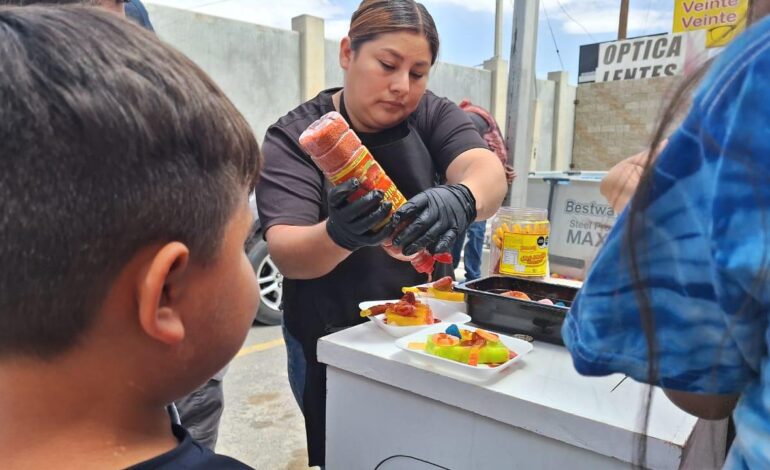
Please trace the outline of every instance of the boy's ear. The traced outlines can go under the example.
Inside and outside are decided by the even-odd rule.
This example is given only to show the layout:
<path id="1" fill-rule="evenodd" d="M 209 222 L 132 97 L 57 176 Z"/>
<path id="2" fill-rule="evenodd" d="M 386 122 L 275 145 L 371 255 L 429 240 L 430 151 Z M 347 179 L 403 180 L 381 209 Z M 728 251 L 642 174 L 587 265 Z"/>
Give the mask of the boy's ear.
<path id="1" fill-rule="evenodd" d="M 339 60 L 341 68 L 347 71 L 351 61 L 353 60 L 353 56 L 354 52 L 351 48 L 351 42 L 350 37 L 346 36 L 341 39 L 340 45 Z"/>
<path id="2" fill-rule="evenodd" d="M 189 268 L 189 250 L 184 244 L 177 242 L 171 242 L 161 247 L 150 260 L 146 270 L 141 274 L 138 280 L 137 299 L 139 319 L 142 328 L 146 334 L 157 340 L 170 345 L 177 345 L 184 339 L 185 333 L 184 323 L 179 308 L 179 297 L 184 287 L 184 281 Z"/>

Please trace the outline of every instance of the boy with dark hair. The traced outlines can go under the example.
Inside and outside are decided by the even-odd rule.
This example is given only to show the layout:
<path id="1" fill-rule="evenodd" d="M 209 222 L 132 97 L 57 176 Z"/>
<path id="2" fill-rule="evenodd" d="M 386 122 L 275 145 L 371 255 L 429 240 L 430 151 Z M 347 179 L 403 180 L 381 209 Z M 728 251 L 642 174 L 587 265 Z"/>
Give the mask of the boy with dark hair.
<path id="1" fill-rule="evenodd" d="M 125 4 L 131 0 L 0 0 L 0 5 L 18 6 L 41 5 L 55 5 L 78 4 L 93 6 L 97 6 L 114 13 L 125 14 Z"/>
<path id="2" fill-rule="evenodd" d="M 55 5 L 78 4 L 93 6 L 97 6 L 109 11 L 123 15 L 150 31 L 154 30 L 147 11 L 141 0 L 0 0 L 0 5 L 21 6 L 25 6 L 38 4 L 43 5 Z"/>
<path id="3" fill-rule="evenodd" d="M 258 302 L 257 281 L 242 248 L 252 223 L 247 195 L 258 173 L 259 149 L 249 126 L 216 85 L 192 62 L 135 25 L 92 7 L 0 8 L 0 184 L 0 468 L 166 468 L 245 468 L 242 463 L 217 455 L 195 443 L 181 426 L 170 427 L 165 405 L 206 381 L 237 352 L 250 326 Z"/>
<path id="4" fill-rule="evenodd" d="M 219 371 L 209 380 L 186 396 L 176 399 L 174 403 L 169 405 L 169 411 L 172 421 L 185 427 L 192 437 L 197 441 L 214 451 L 218 435 L 219 425 L 224 406 L 224 396 L 222 382 L 227 366 L 223 370 Z M 126 17 L 150 31 L 154 31 L 147 12 L 140 0 L 0 0 L 0 5 L 25 6 L 38 4 L 43 5 L 59 5 L 76 4 L 94 6 Z"/>

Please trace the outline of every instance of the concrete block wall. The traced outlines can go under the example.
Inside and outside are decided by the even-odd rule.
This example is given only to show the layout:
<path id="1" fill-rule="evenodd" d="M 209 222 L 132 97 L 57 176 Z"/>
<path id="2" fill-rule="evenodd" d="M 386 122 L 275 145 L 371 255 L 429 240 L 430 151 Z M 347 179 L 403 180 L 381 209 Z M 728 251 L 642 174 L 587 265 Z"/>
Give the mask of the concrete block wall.
<path id="1" fill-rule="evenodd" d="M 574 169 L 595 171 L 607 170 L 623 159 L 641 151 L 648 147 L 652 134 L 660 119 L 660 113 L 683 78 L 678 76 L 648 79 L 584 84 L 577 87 L 575 112 L 574 141 L 572 155 L 572 161 Z"/>
<path id="2" fill-rule="evenodd" d="M 339 87 L 343 86 L 344 80 L 344 76 L 343 71 L 339 64 L 339 59 L 340 41 L 327 39 L 325 42 L 325 87 L 328 88 Z"/>
<path id="3" fill-rule="evenodd" d="M 444 96 L 457 103 L 464 98 L 468 98 L 475 103 L 489 109 L 491 101 L 491 72 L 482 69 L 451 64 L 443 62 L 437 62 L 432 69 L 428 81 L 428 88 L 438 96 Z M 326 88 L 338 87 L 343 85 L 344 75 L 339 65 L 339 41 L 326 39 L 325 44 L 325 68 L 324 72 Z"/>
<path id="4" fill-rule="evenodd" d="M 261 142 L 268 126 L 301 102 L 300 94 L 299 65 L 300 49 L 299 34 L 295 32 L 227 19 L 149 3 L 147 7 L 159 37 L 185 54 L 211 76 L 244 116 Z"/>
<path id="5" fill-rule="evenodd" d="M 572 152 L 574 136 L 575 110 L 575 103 L 577 87 L 570 85 L 567 71 L 558 71 L 548 73 L 548 80 L 554 83 L 554 106 L 553 121 L 550 128 L 552 135 L 551 162 L 551 171 L 564 171 L 569 169 L 572 159 Z"/>
<path id="6" fill-rule="evenodd" d="M 323 39 L 323 20 L 305 15 L 292 19 L 293 32 L 149 3 L 148 9 L 159 36 L 188 56 L 213 78 L 245 117 L 261 143 L 268 127 L 287 112 L 322 89 L 342 86 L 344 76 L 339 64 L 339 41 Z M 497 114 L 504 113 L 507 82 L 507 62 L 500 60 L 486 62 L 485 68 L 469 67 L 439 62 L 432 69 L 428 84 L 430 90 L 455 102 L 465 98 Z M 555 87 L 553 81 L 540 81 L 541 94 L 537 97 L 541 103 L 537 131 L 537 170 L 564 170 L 558 162 L 569 161 L 571 145 L 559 145 L 572 140 L 572 100 L 568 98 L 573 87 L 564 85 L 567 81 L 565 73 L 562 85 Z M 562 90 L 568 89 L 556 100 L 554 90 Z M 558 122 L 567 123 L 554 132 Z M 501 129 L 506 129 L 506 122 L 500 122 Z"/>
<path id="7" fill-rule="evenodd" d="M 444 62 L 437 62 L 433 67 L 429 76 L 428 87 L 435 95 L 446 97 L 457 104 L 466 97 L 474 103 L 487 109 L 491 108 L 491 72 L 482 69 L 451 64 Z"/>
<path id="8" fill-rule="evenodd" d="M 299 66 L 300 76 L 300 98 L 302 102 L 312 99 L 325 88 L 325 77 L 323 71 L 325 67 L 324 19 L 309 15 L 301 15 L 291 19 L 292 30 L 299 33 L 300 62 Z"/>
<path id="9" fill-rule="evenodd" d="M 533 131 L 533 153 L 530 165 L 530 171 L 548 171 L 552 170 L 553 145 L 553 136 L 555 96 L 555 83 L 548 80 L 536 80 L 536 101 Z"/>

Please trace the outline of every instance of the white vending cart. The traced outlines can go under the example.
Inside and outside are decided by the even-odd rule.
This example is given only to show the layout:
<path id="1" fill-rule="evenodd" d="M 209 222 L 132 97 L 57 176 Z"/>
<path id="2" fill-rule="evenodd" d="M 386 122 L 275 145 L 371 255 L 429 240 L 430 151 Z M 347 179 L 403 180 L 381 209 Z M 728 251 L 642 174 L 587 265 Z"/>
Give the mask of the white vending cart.
<path id="1" fill-rule="evenodd" d="M 318 347 L 318 359 L 327 365 L 327 419 L 326 468 L 331 470 L 440 469 L 628 469 L 635 460 L 637 445 L 642 434 L 644 386 L 620 375 L 596 378 L 580 376 L 574 369 L 568 352 L 560 346 L 536 342 L 532 351 L 492 380 L 477 382 L 449 375 L 440 368 L 414 361 L 408 352 L 396 347 L 394 339 L 370 322 L 321 338 Z M 700 420 L 680 410 L 657 388 L 653 395 L 647 438 L 646 466 L 657 469 L 719 469 L 724 457 L 726 423 Z"/>

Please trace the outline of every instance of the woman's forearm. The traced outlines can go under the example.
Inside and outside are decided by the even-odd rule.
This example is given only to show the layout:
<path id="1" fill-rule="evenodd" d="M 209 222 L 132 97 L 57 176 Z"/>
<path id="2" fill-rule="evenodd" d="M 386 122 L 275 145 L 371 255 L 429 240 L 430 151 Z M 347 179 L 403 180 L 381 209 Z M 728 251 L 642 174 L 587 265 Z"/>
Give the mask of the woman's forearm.
<path id="1" fill-rule="evenodd" d="M 476 200 L 477 220 L 486 220 L 496 213 L 505 197 L 508 189 L 504 169 L 497 157 L 491 152 L 485 149 L 474 149 L 465 152 L 456 158 L 447 170 L 447 179 L 449 183 L 460 183 L 468 187 Z"/>
<path id="2" fill-rule="evenodd" d="M 625 207 L 633 196 L 639 184 L 644 168 L 634 162 L 625 160 L 614 166 L 602 180 L 600 184 L 600 192 L 607 200 L 613 208 L 616 213 L 620 213 Z"/>
<path id="3" fill-rule="evenodd" d="M 278 269 L 285 277 L 293 279 L 314 279 L 325 275 L 332 271 L 338 264 L 349 256 L 351 252 L 335 244 L 328 235 L 326 229 L 326 221 L 310 226 L 300 226 L 276 225 L 269 228 L 266 234 L 269 252 Z"/>
<path id="4" fill-rule="evenodd" d="M 703 419 L 718 420 L 726 418 L 731 414 L 735 407 L 740 396 L 739 394 L 721 395 L 712 395 L 700 394 L 664 389 L 666 396 L 678 407 L 686 412 Z"/>
<path id="5" fill-rule="evenodd" d="M 645 168 L 654 161 L 667 144 L 668 139 L 664 139 L 658 146 L 650 160 L 648 151 L 643 151 L 625 159 L 613 166 L 602 180 L 600 184 L 600 192 L 606 198 L 613 208 L 616 213 L 621 212 L 633 196 L 636 191 Z"/>

